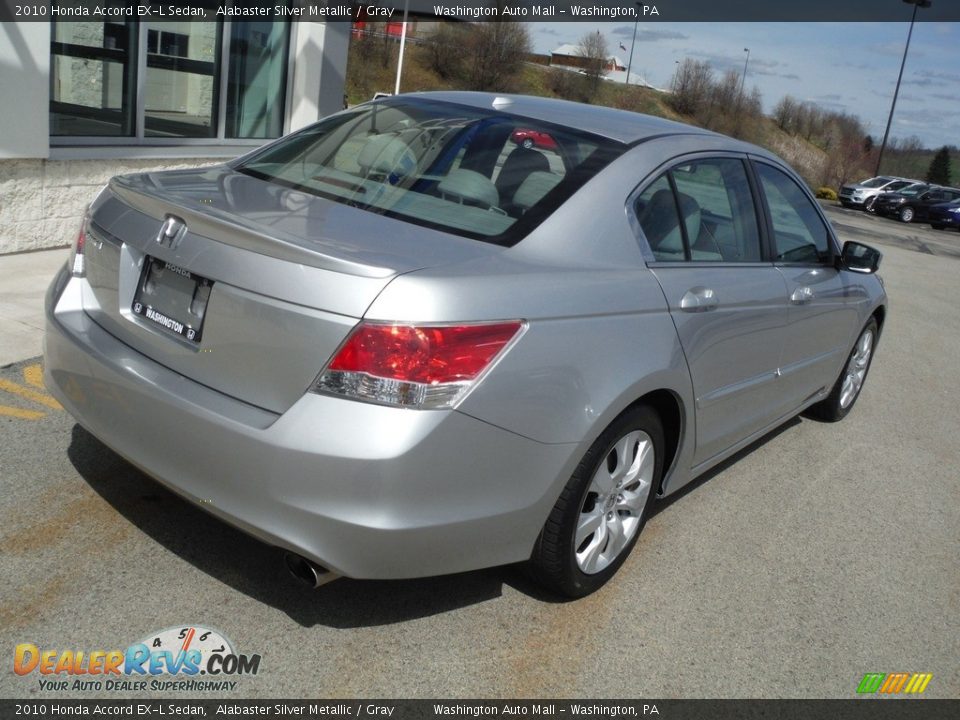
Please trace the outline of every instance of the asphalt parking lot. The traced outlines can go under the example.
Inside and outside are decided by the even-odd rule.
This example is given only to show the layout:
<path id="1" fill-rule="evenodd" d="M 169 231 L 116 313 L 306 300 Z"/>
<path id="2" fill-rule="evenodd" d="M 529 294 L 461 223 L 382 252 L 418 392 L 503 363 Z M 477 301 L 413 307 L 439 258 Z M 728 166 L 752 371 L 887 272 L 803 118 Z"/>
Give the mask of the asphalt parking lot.
<path id="1" fill-rule="evenodd" d="M 558 602 L 540 593 L 516 567 L 501 568 L 443 578 L 398 582 L 338 581 L 313 592 L 286 575 L 277 552 L 210 517 L 157 485 L 77 426 L 42 389 L 37 358 L 0 369 L 0 648 L 10 654 L 17 643 L 84 651 L 120 649 L 169 627 L 201 626 L 222 631 L 240 652 L 262 655 L 258 675 L 239 678 L 236 689 L 207 697 L 852 697 L 865 672 L 932 672 L 925 696 L 960 698 L 958 613 L 960 609 L 960 405 L 956 378 L 960 353 L 960 317 L 954 301 L 960 273 L 960 235 L 829 208 L 841 236 L 880 245 L 891 310 L 871 373 L 856 409 L 836 426 L 803 418 L 792 421 L 658 508 L 625 566 L 610 585 L 580 602 Z M 90 697 L 89 692 L 41 690 L 37 674 L 17 676 L 8 657 L 0 682 L 2 697 Z M 95 692 L 95 697 L 143 697 L 143 692 Z"/>

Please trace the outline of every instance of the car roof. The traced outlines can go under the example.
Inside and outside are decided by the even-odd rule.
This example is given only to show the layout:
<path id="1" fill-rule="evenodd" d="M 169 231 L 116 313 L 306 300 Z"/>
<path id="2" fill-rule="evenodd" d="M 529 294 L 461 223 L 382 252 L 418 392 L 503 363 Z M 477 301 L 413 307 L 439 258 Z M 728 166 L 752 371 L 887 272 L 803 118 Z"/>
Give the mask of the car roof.
<path id="1" fill-rule="evenodd" d="M 478 108 L 494 109 L 540 121 L 554 123 L 629 144 L 648 139 L 656 136 L 686 134 L 717 137 L 723 136 L 701 128 L 657 117 L 601 106 L 596 106 L 556 99 L 520 95 L 459 91 L 408 93 L 400 97 L 415 98 L 460 104 Z"/>

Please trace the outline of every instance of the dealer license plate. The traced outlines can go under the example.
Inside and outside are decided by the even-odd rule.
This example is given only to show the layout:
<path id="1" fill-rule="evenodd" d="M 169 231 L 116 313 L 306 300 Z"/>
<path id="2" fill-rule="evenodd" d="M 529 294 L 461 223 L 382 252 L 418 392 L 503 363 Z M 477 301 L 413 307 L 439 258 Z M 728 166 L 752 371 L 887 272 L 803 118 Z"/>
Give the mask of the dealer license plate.
<path id="1" fill-rule="evenodd" d="M 160 327 L 193 343 L 200 343 L 207 305 L 213 282 L 183 268 L 149 256 L 144 263 L 144 267 L 131 308 L 133 312 Z"/>

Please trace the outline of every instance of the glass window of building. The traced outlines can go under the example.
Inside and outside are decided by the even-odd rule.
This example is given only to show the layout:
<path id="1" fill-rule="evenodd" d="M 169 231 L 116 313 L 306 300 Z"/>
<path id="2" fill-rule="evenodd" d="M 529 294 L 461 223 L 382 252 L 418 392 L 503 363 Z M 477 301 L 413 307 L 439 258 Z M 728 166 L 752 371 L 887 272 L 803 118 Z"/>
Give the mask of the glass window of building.
<path id="1" fill-rule="evenodd" d="M 51 46 L 51 133 L 57 144 L 176 144 L 185 141 L 225 142 L 279 137 L 283 133 L 290 40 L 290 24 L 285 22 L 131 20 L 100 22 L 60 20 L 52 21 Z M 204 5 L 206 0 L 192 0 L 191 6 Z"/>

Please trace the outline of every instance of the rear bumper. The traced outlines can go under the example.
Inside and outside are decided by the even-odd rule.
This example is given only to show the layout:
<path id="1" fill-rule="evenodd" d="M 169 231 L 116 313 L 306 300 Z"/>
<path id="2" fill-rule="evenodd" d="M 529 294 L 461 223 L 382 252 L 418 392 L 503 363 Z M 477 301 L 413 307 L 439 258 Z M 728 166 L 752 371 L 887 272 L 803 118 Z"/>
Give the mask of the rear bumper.
<path id="1" fill-rule="evenodd" d="M 306 393 L 282 416 L 256 408 L 176 374 L 117 340 L 89 318 L 81 308 L 81 280 L 70 278 L 64 269 L 51 285 L 46 301 L 45 371 L 48 387 L 80 424 L 119 454 L 196 505 L 268 543 L 302 554 L 342 575 L 357 578 L 405 578 L 457 572 L 526 560 L 563 483 L 576 463 L 577 445 L 538 443 L 456 412 L 400 410 Z"/>
<path id="2" fill-rule="evenodd" d="M 928 222 L 933 225 L 941 225 L 945 227 L 956 227 L 960 226 L 960 216 L 952 214 L 940 215 L 936 215 L 930 214 L 928 217 Z"/>

